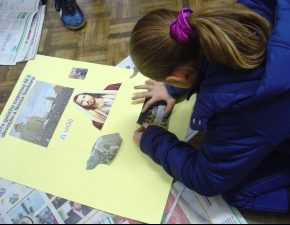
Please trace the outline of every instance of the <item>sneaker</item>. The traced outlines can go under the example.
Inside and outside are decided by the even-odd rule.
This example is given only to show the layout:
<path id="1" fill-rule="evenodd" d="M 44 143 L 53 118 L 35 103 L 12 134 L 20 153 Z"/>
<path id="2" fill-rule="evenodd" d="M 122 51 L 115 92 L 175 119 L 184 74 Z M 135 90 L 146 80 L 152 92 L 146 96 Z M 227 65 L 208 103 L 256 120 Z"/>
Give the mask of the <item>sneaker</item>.
<path id="1" fill-rule="evenodd" d="M 77 4 L 76 0 L 55 0 L 55 9 L 60 13 L 60 17 L 65 26 L 69 28 L 69 29 L 76 30 L 80 29 L 84 27 L 86 23 L 86 20 L 82 11 L 78 5 Z"/>

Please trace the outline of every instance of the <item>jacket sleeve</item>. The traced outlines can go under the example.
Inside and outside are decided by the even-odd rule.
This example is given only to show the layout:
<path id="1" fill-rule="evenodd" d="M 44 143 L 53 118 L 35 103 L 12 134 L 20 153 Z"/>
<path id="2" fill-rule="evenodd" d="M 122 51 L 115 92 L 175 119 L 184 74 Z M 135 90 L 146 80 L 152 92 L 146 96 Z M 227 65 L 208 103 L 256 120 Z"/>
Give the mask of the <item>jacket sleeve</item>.
<path id="1" fill-rule="evenodd" d="M 162 166 L 167 173 L 184 184 L 184 185 L 202 195 L 210 197 L 218 195 L 235 186 L 248 176 L 256 167 L 274 148 L 274 142 L 246 123 L 241 121 L 241 125 L 236 122 L 238 120 L 227 117 L 225 119 L 217 118 L 208 123 L 208 127 L 205 133 L 204 139 L 199 150 L 196 149 L 187 143 L 177 139 L 175 135 L 162 128 L 155 126 L 149 126 L 142 135 L 140 146 L 141 150 L 152 158 L 154 162 Z"/>
<path id="2" fill-rule="evenodd" d="M 274 24 L 274 19 L 275 11 L 277 0 L 238 0 L 237 3 L 243 4 L 251 9 L 255 12 L 267 19 L 271 24 Z"/>
<path id="3" fill-rule="evenodd" d="M 166 87 L 169 94 L 175 99 L 177 99 L 182 96 L 186 94 L 188 90 L 189 89 L 183 88 L 179 88 L 166 84 Z"/>

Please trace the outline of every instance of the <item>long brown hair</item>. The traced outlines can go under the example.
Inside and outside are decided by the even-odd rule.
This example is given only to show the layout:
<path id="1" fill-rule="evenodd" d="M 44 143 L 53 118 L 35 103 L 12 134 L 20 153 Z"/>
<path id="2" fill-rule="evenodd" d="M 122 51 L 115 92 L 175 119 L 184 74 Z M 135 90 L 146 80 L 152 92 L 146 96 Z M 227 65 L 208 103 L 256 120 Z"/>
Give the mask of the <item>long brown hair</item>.
<path id="1" fill-rule="evenodd" d="M 180 43 L 170 36 L 170 25 L 173 20 L 177 18 L 178 12 L 163 9 L 150 12 L 138 21 L 132 32 L 130 44 L 130 54 L 135 65 L 141 73 L 150 78 L 162 81 L 173 72 L 176 68 L 183 68 L 189 70 L 194 70 L 194 64 L 198 59 L 202 51 L 210 62 L 215 65 L 229 66 L 235 69 L 253 69 L 259 66 L 265 59 L 266 50 L 268 37 L 271 31 L 271 24 L 264 18 L 243 5 L 235 3 L 223 3 L 218 5 L 209 5 L 196 10 L 189 16 L 188 21 L 189 25 L 197 32 L 197 36 L 188 43 Z"/>

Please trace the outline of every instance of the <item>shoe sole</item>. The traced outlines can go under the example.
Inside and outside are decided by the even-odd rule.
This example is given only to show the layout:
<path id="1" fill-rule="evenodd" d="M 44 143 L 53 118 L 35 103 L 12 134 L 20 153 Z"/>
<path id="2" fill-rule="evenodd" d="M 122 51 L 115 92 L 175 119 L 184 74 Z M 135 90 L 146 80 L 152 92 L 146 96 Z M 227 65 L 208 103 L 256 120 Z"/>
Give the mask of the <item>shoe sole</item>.
<path id="1" fill-rule="evenodd" d="M 76 31 L 74 30 L 79 30 L 83 28 L 86 24 L 87 20 L 86 22 L 86 19 L 84 19 L 83 23 L 76 27 L 66 26 L 68 29 L 72 30 Z"/>

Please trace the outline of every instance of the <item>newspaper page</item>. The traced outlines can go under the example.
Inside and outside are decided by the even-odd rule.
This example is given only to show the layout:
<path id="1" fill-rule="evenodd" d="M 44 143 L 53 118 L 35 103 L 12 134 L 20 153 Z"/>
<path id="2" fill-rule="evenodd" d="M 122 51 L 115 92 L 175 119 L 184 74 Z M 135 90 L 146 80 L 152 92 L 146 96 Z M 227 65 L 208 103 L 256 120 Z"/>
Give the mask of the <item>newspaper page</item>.
<path id="1" fill-rule="evenodd" d="M 243 217 L 237 209 L 229 206 L 223 199 L 219 194 L 219 196 L 207 198 L 199 195 L 195 192 L 187 188 L 180 182 L 176 182 L 172 185 L 165 209 L 163 218 L 161 223 L 164 224 L 247 224 L 246 220 Z"/>
<path id="2" fill-rule="evenodd" d="M 38 33 L 42 27 L 36 24 L 38 19 L 40 23 L 41 22 L 40 18 L 35 17 L 37 16 L 44 6 L 42 6 L 40 0 L 0 0 L 0 65 L 15 65 L 16 63 L 24 60 L 28 52 L 32 42 L 34 32 Z M 31 28 L 33 20 L 36 20 L 35 24 Z M 35 39 L 35 43 L 37 43 L 37 39 Z M 38 29 L 38 32 L 35 31 Z"/>
<path id="3" fill-rule="evenodd" d="M 0 224 L 9 224 L 24 223 L 27 218 L 35 223 L 46 224 L 143 224 L 143 223 L 116 215 L 113 215 L 90 207 L 39 191 L 0 178 Z M 248 224 L 241 215 L 238 210 L 227 205 L 220 196 L 209 198 L 203 197 L 191 191 L 179 182 L 175 182 L 171 188 L 165 208 L 163 218 L 160 224 Z"/>
<path id="4" fill-rule="evenodd" d="M 25 221 L 27 220 L 36 224 L 110 224 L 140 224 L 139 222 L 125 218 L 109 214 L 83 205 L 42 192 L 5 180 L 0 178 L 0 224 L 29 224 Z"/>
<path id="5" fill-rule="evenodd" d="M 176 183 L 172 185 L 168 198 L 165 208 L 163 218 L 161 222 L 161 224 L 209 224 L 211 220 L 209 220 L 204 212 L 201 207 L 195 199 L 191 203 L 192 207 L 184 202 L 183 198 L 186 190 L 184 185 L 175 185 L 178 183 Z"/>
<path id="6" fill-rule="evenodd" d="M 29 49 L 27 54 L 24 59 L 24 61 L 27 61 L 33 59 L 37 53 L 38 48 L 41 36 L 41 33 L 43 25 L 45 15 L 46 5 L 42 5 L 39 9 L 39 11 L 36 15 L 32 23 L 32 25 L 30 31 L 32 37 L 31 38 L 30 46 L 28 46 Z"/>

